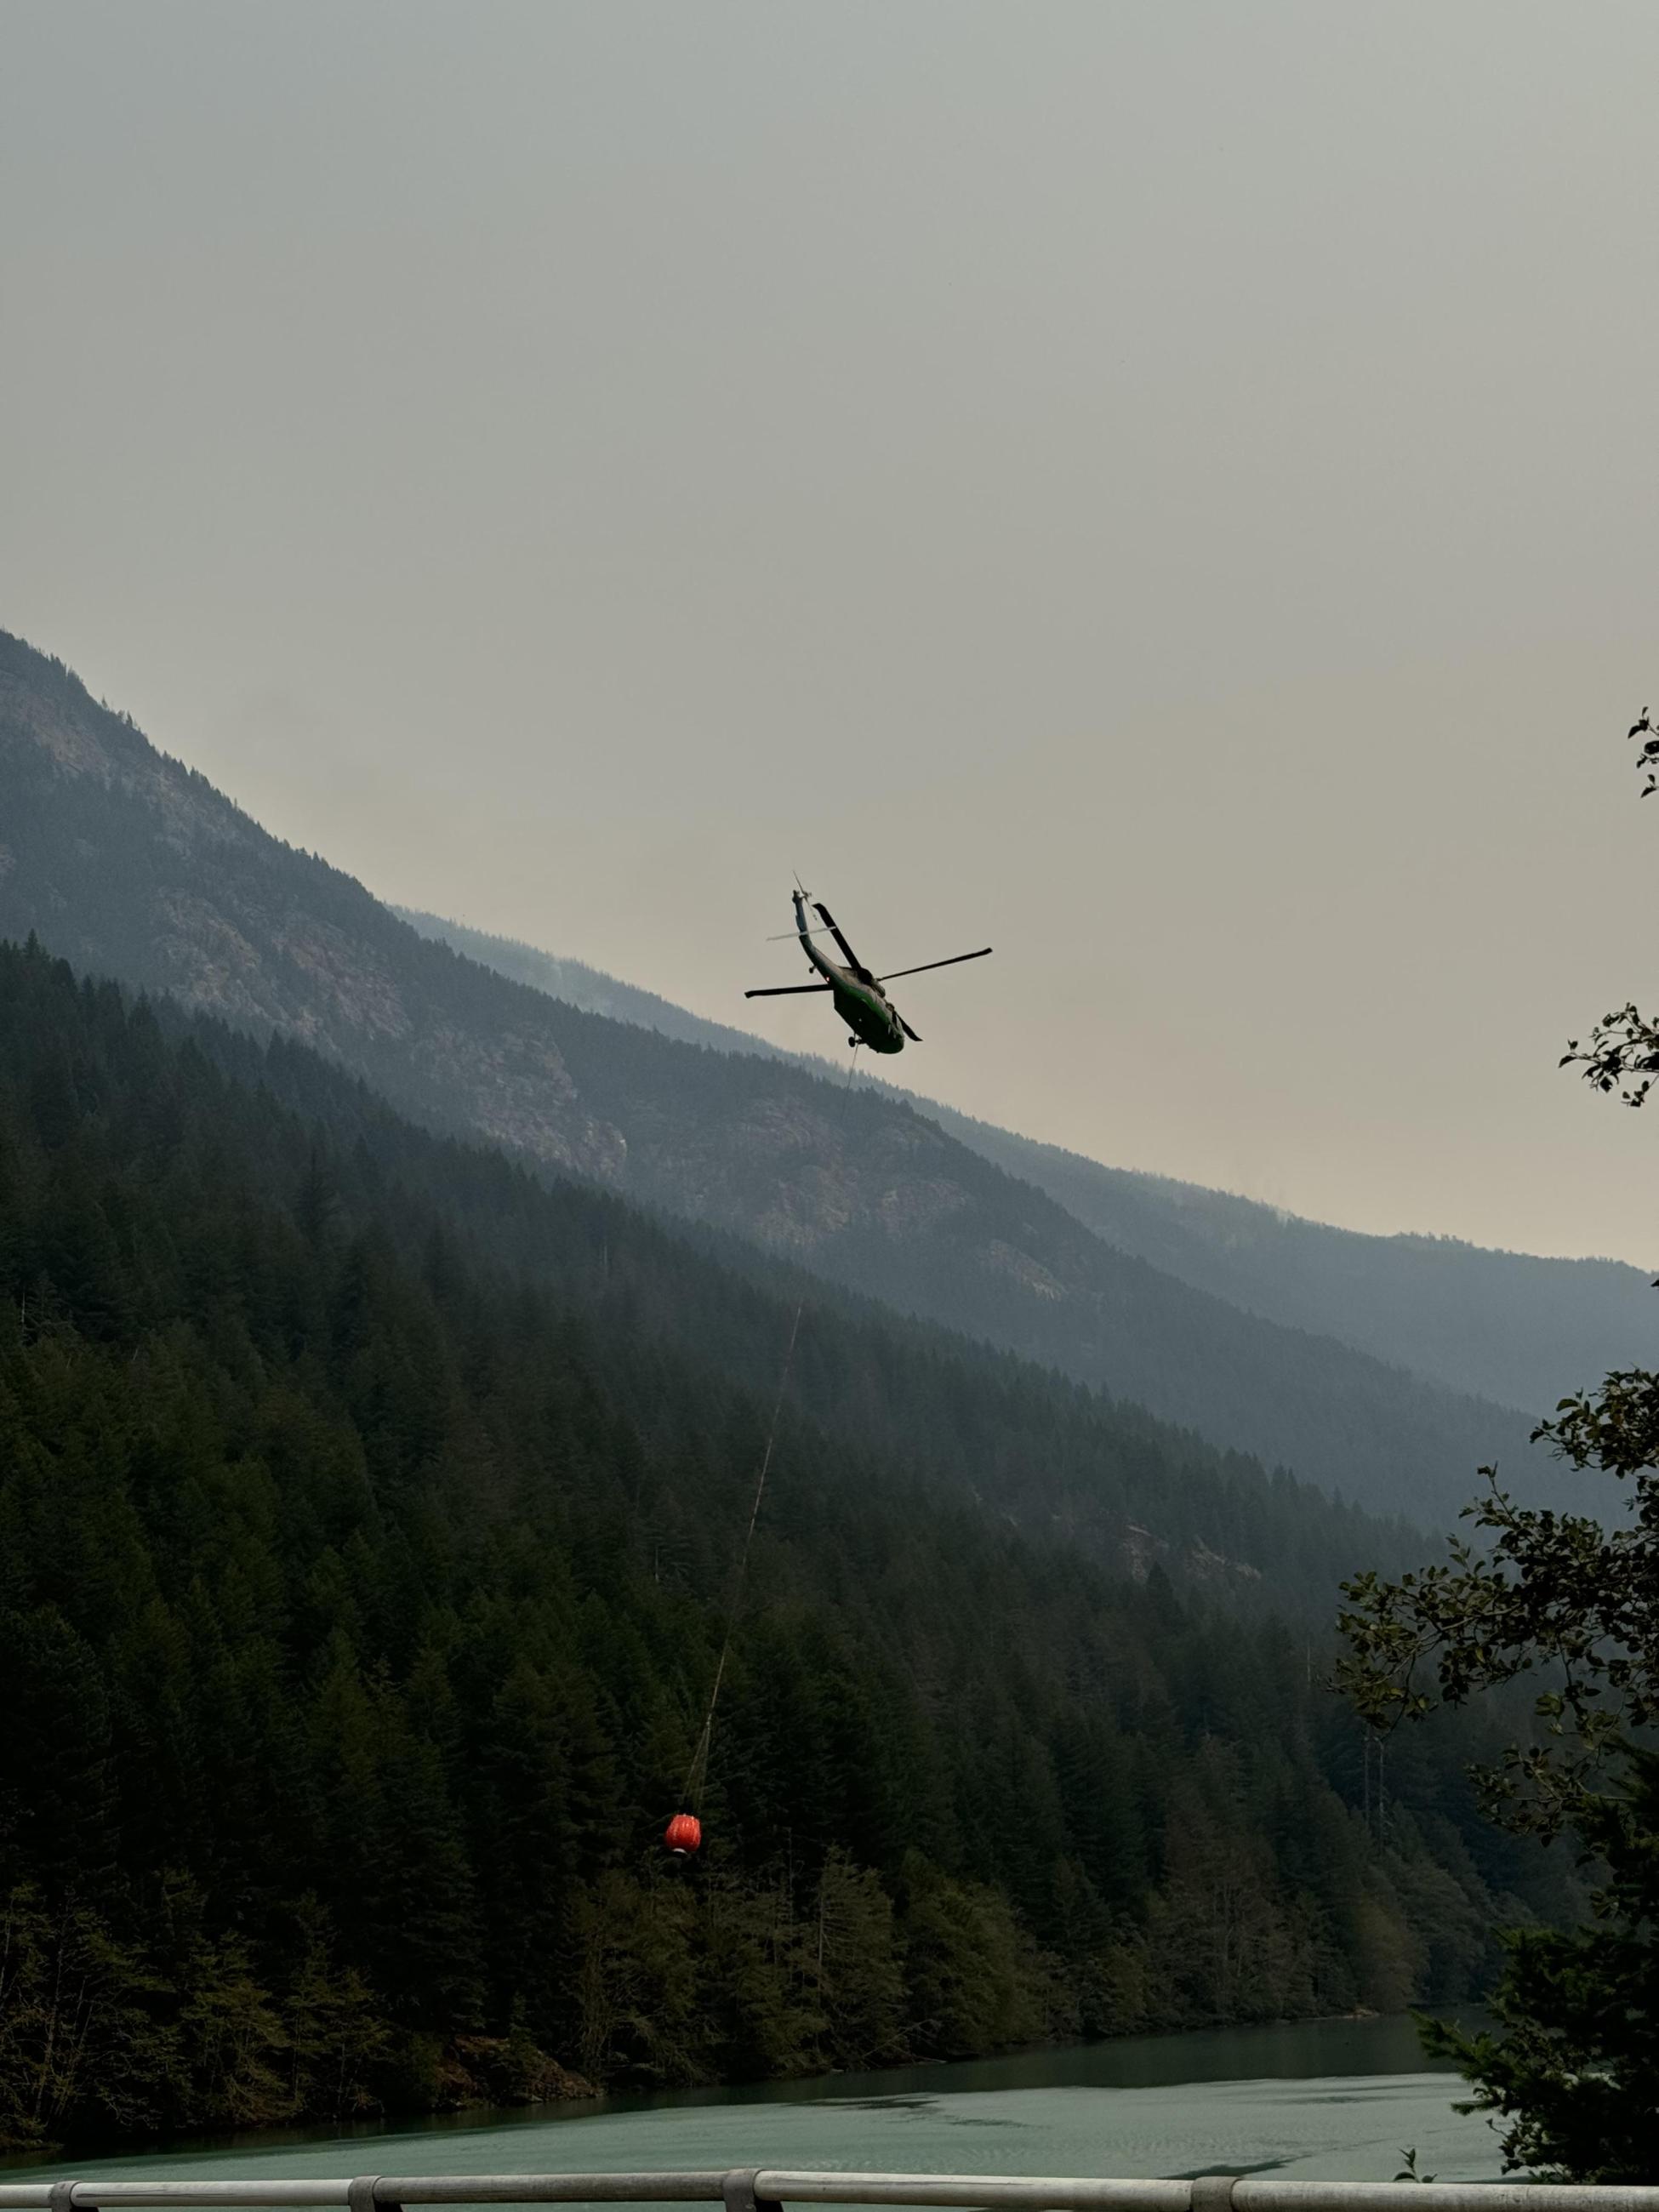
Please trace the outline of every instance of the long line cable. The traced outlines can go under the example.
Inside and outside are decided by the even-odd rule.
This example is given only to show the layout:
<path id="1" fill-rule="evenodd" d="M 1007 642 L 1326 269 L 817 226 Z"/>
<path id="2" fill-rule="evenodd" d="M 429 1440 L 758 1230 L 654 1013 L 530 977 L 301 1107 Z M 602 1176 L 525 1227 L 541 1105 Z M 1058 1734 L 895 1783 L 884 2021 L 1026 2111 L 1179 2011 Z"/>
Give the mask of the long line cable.
<path id="1" fill-rule="evenodd" d="M 745 1582 L 748 1562 L 774 1452 L 780 1419 L 789 1381 L 805 1300 L 795 1310 L 748 1522 L 735 1573 L 722 1643 L 702 1729 L 689 1769 L 682 1803 L 694 1812 L 706 1778 L 715 1711 L 732 1641 Z"/>
<path id="2" fill-rule="evenodd" d="M 853 1042 L 847 1081 L 842 1087 L 842 1103 L 839 1116 L 842 1137 L 844 1143 L 848 1141 L 851 1130 L 854 1103 L 853 1097 L 857 1066 L 857 1053 L 861 1041 L 855 1037 Z"/>

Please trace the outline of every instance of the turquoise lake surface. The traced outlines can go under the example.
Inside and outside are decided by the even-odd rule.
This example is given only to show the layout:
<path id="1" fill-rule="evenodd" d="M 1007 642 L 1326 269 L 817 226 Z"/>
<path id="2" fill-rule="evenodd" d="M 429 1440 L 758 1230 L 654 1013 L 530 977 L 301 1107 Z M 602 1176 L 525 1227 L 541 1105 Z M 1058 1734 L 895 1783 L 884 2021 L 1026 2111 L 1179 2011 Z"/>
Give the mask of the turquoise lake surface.
<path id="1" fill-rule="evenodd" d="M 1417 2147 L 1419 2171 L 1445 2179 L 1498 2179 L 1502 2162 L 1487 2123 L 1452 2108 L 1464 2086 L 1455 2074 L 1426 2064 L 1410 2021 L 1389 2019 L 1211 2031 L 1018 2054 L 998 2059 L 643 2098 L 617 2098 L 517 2112 L 471 2113 L 420 2124 L 244 2136 L 233 2142 L 42 2166 L 0 2162 L 0 2179 L 15 2183 L 43 2173 L 127 2179 L 538 2172 L 756 2166 L 1137 2177 L 1273 2172 L 1307 2179 L 1391 2179 L 1407 2146 Z"/>

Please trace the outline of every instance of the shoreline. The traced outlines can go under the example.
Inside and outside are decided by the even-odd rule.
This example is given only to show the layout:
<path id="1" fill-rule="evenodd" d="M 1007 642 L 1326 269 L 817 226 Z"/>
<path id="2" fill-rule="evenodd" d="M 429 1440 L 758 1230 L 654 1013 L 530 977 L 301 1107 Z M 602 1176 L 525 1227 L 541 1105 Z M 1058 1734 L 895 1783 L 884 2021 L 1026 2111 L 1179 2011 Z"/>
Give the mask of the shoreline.
<path id="1" fill-rule="evenodd" d="M 847 2087 L 950 2072 L 961 2073 L 1122 2051 L 1158 2051 L 1219 2039 L 1282 2036 L 1345 2027 L 1409 2027 L 1413 2013 L 1382 2014 L 1363 2008 L 1344 2012 L 1245 2023 L 1212 2022 L 1199 2027 L 1027 2045 L 966 2058 L 907 2060 L 881 2069 L 823 2072 L 658 2088 L 596 2089 L 573 2074 L 564 2078 L 582 2086 L 559 2095 L 499 2103 L 483 2099 L 441 2108 L 246 2128 L 0 2150 L 0 2180 L 61 2170 L 70 2161 L 100 2166 L 130 2161 L 243 2155 L 264 2148 L 283 2151 L 314 2142 L 346 2143 L 456 2133 L 721 2105 L 810 2104 L 832 2099 Z M 1212 2077 L 1200 2074 L 1171 2077 L 1169 2087 Z M 1422 2059 L 1424 2072 L 1455 2072 Z M 1321 2078 L 1292 2071 L 1284 2078 Z"/>

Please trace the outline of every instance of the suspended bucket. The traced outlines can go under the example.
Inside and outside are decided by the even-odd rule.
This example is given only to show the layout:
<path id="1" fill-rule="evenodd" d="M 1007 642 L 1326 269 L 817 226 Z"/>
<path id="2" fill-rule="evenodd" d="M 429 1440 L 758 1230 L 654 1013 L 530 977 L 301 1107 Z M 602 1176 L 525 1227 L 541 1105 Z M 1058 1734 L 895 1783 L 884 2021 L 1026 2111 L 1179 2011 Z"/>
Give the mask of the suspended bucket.
<path id="1" fill-rule="evenodd" d="M 690 1856 L 700 1848 L 702 1838 L 701 1823 L 694 1814 L 682 1813 L 675 1815 L 668 1824 L 664 1838 L 666 1848 L 675 1856 Z"/>

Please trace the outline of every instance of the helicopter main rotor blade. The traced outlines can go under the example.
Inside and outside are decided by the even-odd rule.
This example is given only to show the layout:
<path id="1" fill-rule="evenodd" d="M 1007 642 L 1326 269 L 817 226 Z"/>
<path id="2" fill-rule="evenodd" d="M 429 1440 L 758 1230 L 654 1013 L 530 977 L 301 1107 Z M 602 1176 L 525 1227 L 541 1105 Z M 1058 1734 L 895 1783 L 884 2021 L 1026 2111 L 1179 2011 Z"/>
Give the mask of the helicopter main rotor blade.
<path id="1" fill-rule="evenodd" d="M 878 979 L 883 982 L 901 977 L 988 956 L 994 949 L 988 946 L 975 951 L 951 957 L 946 959 L 927 963 L 922 963 L 908 970 L 894 971 Z"/>
<path id="2" fill-rule="evenodd" d="M 923 1041 L 920 1036 L 902 1016 L 896 1016 L 901 1028 L 910 1041 L 918 1043 Z"/>
<path id="3" fill-rule="evenodd" d="M 830 991 L 834 987 L 827 981 L 811 985 L 787 987 L 765 987 L 745 990 L 745 999 L 763 996 L 804 994 Z"/>
<path id="4" fill-rule="evenodd" d="M 814 901 L 815 909 L 854 972 L 862 979 L 869 974 L 823 902 Z"/>

